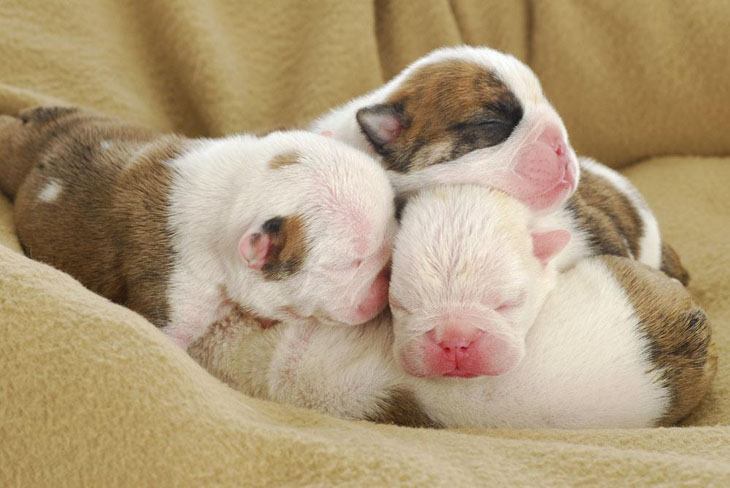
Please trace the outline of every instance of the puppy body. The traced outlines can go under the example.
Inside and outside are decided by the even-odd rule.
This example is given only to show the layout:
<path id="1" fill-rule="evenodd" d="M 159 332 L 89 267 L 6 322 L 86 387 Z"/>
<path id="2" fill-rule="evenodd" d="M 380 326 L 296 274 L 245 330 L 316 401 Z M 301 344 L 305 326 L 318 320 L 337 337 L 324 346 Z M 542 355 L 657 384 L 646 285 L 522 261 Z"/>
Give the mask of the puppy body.
<path id="1" fill-rule="evenodd" d="M 668 251 L 663 255 L 668 246 L 662 243 L 658 222 L 648 205 L 635 187 L 624 177 L 617 172 L 591 159 L 581 157 L 579 161 L 581 168 L 581 181 L 575 194 L 553 213 L 536 217 L 547 228 L 558 227 L 568 229 L 572 236 L 571 242 L 565 252 L 558 257 L 559 269 L 565 270 L 580 260 L 594 255 L 614 255 L 635 259 L 655 269 L 661 269 L 686 285 L 689 278 L 675 254 Z M 675 263 L 674 267 L 666 266 L 667 259 Z"/>
<path id="2" fill-rule="evenodd" d="M 268 323 L 288 318 L 316 318 L 321 322 L 364 323 L 382 310 L 387 301 L 387 278 L 381 271 L 389 259 L 390 240 L 394 231 L 392 191 L 383 170 L 365 154 L 332 140 L 303 132 L 275 133 L 263 138 L 243 135 L 216 140 L 191 140 L 173 136 L 159 136 L 114 120 L 72 109 L 42 108 L 23 113 L 19 119 L 3 120 L 0 137 L 5 142 L 0 180 L 12 197 L 18 184 L 15 213 L 19 237 L 29 255 L 72 274 L 89 288 L 146 316 L 185 347 L 238 304 Z"/>
<path id="3" fill-rule="evenodd" d="M 500 375 L 474 378 L 422 378 L 404 373 L 397 336 L 429 333 L 430 322 L 409 319 L 410 310 L 472 310 L 473 298 L 451 293 L 455 289 L 471 289 L 475 275 L 461 272 L 467 266 L 477 270 L 495 269 L 487 252 L 483 256 L 449 251 L 445 232 L 440 245 L 409 231 L 424 225 L 420 216 L 434 210 L 434 201 L 453 200 L 453 207 L 482 205 L 477 189 L 459 193 L 453 189 L 440 195 L 414 199 L 406 210 L 394 253 L 390 299 L 402 304 L 393 308 L 393 319 L 385 315 L 359 328 L 341 329 L 285 323 L 267 330 L 221 322 L 191 348 L 191 354 L 215 374 L 246 393 L 347 418 L 372 420 L 412 426 L 487 427 L 627 428 L 671 425 L 690 413 L 710 387 L 717 361 L 711 342 L 709 322 L 682 285 L 632 259 L 608 256 L 587 258 L 555 278 L 555 284 L 526 334 L 524 359 L 512 369 Z M 476 246 L 490 245 L 481 225 L 454 218 L 445 205 L 442 218 L 464 227 L 462 235 Z"/>

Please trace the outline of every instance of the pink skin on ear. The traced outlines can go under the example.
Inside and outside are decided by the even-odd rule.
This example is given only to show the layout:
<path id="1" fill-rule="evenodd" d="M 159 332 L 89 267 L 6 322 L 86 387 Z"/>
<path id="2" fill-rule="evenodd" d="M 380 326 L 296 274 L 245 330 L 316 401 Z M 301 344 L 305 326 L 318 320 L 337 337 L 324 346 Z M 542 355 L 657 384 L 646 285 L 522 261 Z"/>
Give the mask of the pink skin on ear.
<path id="1" fill-rule="evenodd" d="M 571 234 L 566 230 L 560 229 L 549 231 L 536 231 L 531 233 L 532 242 L 534 255 L 543 265 L 547 265 L 552 258 L 565 248 L 571 239 Z"/>
<path id="2" fill-rule="evenodd" d="M 357 119 L 362 128 L 367 134 L 373 143 L 378 146 L 382 146 L 391 143 L 399 136 L 402 131 L 403 127 L 397 115 L 390 107 L 378 106 L 360 110 L 357 115 Z"/>
<path id="3" fill-rule="evenodd" d="M 334 132 L 329 130 L 324 131 L 320 132 L 320 136 L 321 135 L 325 137 L 330 137 L 330 138 L 334 136 Z"/>
<path id="4" fill-rule="evenodd" d="M 264 233 L 252 232 L 248 232 L 243 236 L 239 242 L 239 252 L 241 257 L 247 264 L 249 268 L 259 270 L 266 264 L 269 251 L 271 247 L 271 241 L 268 235 Z"/>

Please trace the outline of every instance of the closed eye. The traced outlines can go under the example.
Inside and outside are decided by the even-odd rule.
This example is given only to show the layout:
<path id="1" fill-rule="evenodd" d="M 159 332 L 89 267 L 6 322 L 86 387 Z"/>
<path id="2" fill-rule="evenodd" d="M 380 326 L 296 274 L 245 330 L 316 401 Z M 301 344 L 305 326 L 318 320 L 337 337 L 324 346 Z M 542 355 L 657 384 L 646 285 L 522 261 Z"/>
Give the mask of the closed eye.
<path id="1" fill-rule="evenodd" d="M 506 312 L 523 305 L 525 302 L 527 297 L 526 292 L 521 292 L 516 298 L 504 301 L 497 307 L 495 309 L 498 313 L 502 313 Z"/>
<path id="2" fill-rule="evenodd" d="M 466 121 L 457 123 L 452 125 L 449 129 L 456 131 L 462 131 L 468 129 L 475 129 L 492 128 L 500 126 L 506 126 L 510 124 L 507 121 L 495 118 L 489 118 L 485 119 L 479 119 Z"/>

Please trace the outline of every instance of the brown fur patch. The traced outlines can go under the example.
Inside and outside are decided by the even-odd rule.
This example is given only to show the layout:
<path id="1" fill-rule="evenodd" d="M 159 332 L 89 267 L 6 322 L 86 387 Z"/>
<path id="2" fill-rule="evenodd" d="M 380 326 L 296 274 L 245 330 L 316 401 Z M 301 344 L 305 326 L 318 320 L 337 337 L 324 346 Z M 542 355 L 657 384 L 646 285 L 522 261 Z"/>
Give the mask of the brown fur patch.
<path id="1" fill-rule="evenodd" d="M 662 253 L 661 270 L 669 276 L 678 280 L 685 286 L 689 285 L 690 277 L 689 273 L 683 266 L 679 256 L 674 249 L 668 243 L 662 242 Z"/>
<path id="2" fill-rule="evenodd" d="M 428 65 L 416 70 L 386 102 L 401 118 L 403 129 L 394 142 L 377 148 L 389 169 L 406 172 L 457 158 L 476 149 L 495 145 L 507 139 L 521 119 L 523 114 L 521 105 L 515 96 L 497 76 L 482 66 L 462 60 L 450 60 Z"/>
<path id="3" fill-rule="evenodd" d="M 180 154 L 185 140 L 174 136 L 160 137 L 146 130 L 83 111 L 48 107 L 34 110 L 23 116 L 26 121 L 0 137 L 13 140 L 12 153 L 3 155 L 19 166 L 28 165 L 32 168 L 17 192 L 15 216 L 19 237 L 28 255 L 69 273 L 91 290 L 140 313 L 159 326 L 165 325 L 168 312 L 165 292 L 173 256 L 167 224 L 168 196 L 173 174 L 164 161 Z M 39 199 L 39 192 L 51 181 L 57 182 L 62 188 L 56 200 L 48 203 Z"/>
<path id="4" fill-rule="evenodd" d="M 378 423 L 391 424 L 410 427 L 443 428 L 443 425 L 433 420 L 425 413 L 412 392 L 404 388 L 396 387 L 389 391 L 388 395 L 381 403 L 380 408 L 376 413 L 366 416 L 365 420 Z"/>
<path id="5" fill-rule="evenodd" d="M 114 195 L 112 211 L 118 224 L 114 227 L 120 232 L 114 238 L 122 258 L 122 272 L 127 291 L 125 305 L 143 315 L 156 325 L 161 326 L 166 325 L 169 314 L 169 304 L 167 300 L 167 290 L 174 256 L 169 225 L 169 197 L 174 175 L 172 169 L 165 162 L 179 156 L 184 150 L 185 140 L 175 136 L 164 136 L 148 144 L 142 153 L 117 178 L 117 190 Z"/>
<path id="6" fill-rule="evenodd" d="M 694 302 L 691 296 L 683 286 L 669 279 L 660 272 L 638 263 L 614 257 L 607 256 L 601 258 L 624 288 L 635 310 L 641 329 L 651 346 L 647 353 L 648 359 L 654 366 L 650 372 L 659 373 L 661 380 L 670 393 L 670 403 L 667 411 L 658 423 L 662 425 L 672 425 L 688 415 L 708 392 L 717 368 L 717 357 L 711 339 L 711 329 L 705 313 Z"/>
<path id="7" fill-rule="evenodd" d="M 591 249 L 595 255 L 611 255 L 635 258 L 639 254 L 640 240 L 644 233 L 643 224 L 637 210 L 627 196 L 619 190 L 608 180 L 603 177 L 593 173 L 583 167 L 579 184 L 576 192 L 568 202 L 567 207 L 579 224 L 580 228 L 585 229 Z"/>
<path id="8" fill-rule="evenodd" d="M 299 154 L 293 151 L 283 153 L 276 156 L 269 162 L 269 166 L 273 169 L 278 169 L 299 163 Z"/>
<path id="9" fill-rule="evenodd" d="M 643 223 L 637 209 L 628 197 L 607 179 L 590 171 L 583 166 L 580 180 L 576 193 L 571 197 L 566 206 L 578 222 L 580 227 L 585 230 L 589 245 L 594 255 L 610 255 L 635 258 L 639 255 L 640 241 L 644 232 Z M 661 270 L 671 277 L 677 279 L 686 286 L 689 280 L 689 274 L 683 267 L 678 255 L 668 244 L 662 243 L 662 261 Z"/>
<path id="10" fill-rule="evenodd" d="M 278 217 L 268 220 L 261 229 L 270 236 L 272 248 L 267 256 L 267 262 L 262 269 L 265 277 L 270 280 L 279 280 L 284 279 L 296 273 L 304 263 L 308 250 L 305 224 L 303 218 L 297 215 L 286 217 Z"/>

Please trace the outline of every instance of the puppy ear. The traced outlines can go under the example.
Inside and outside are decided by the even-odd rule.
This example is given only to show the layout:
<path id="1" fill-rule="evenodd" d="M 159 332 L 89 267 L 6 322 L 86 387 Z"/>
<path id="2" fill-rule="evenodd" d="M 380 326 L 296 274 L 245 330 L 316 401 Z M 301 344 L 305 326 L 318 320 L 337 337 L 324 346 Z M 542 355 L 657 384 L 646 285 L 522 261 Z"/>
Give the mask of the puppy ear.
<path id="1" fill-rule="evenodd" d="M 571 238 L 570 232 L 563 229 L 557 229 L 549 231 L 533 231 L 531 234 L 533 250 L 534 255 L 543 265 L 547 265 L 551 259 L 552 259 L 567 246 Z"/>
<path id="2" fill-rule="evenodd" d="M 255 231 L 249 231 L 240 239 L 238 247 L 240 256 L 250 269 L 261 270 L 268 260 L 272 244 L 271 240 L 268 234 Z"/>
<path id="3" fill-rule="evenodd" d="M 403 130 L 404 126 L 403 116 L 395 106 L 391 104 L 378 104 L 360 109 L 356 114 L 357 121 L 361 129 L 374 147 L 379 152 L 383 151 L 385 146 L 395 141 Z"/>
<path id="4" fill-rule="evenodd" d="M 261 271 L 266 279 L 274 280 L 286 278 L 297 272 L 303 264 L 307 253 L 306 231 L 301 216 L 293 215 L 284 217 L 280 216 L 268 219 L 260 228 L 248 230 L 240 240 L 238 247 L 240 256 L 249 268 Z"/>

